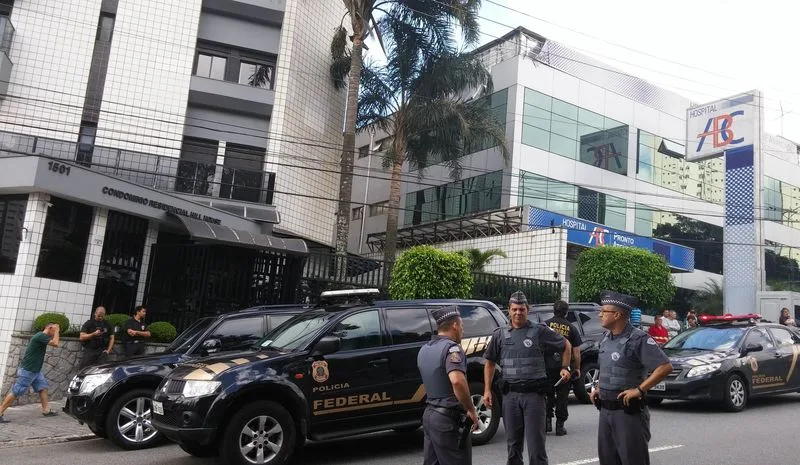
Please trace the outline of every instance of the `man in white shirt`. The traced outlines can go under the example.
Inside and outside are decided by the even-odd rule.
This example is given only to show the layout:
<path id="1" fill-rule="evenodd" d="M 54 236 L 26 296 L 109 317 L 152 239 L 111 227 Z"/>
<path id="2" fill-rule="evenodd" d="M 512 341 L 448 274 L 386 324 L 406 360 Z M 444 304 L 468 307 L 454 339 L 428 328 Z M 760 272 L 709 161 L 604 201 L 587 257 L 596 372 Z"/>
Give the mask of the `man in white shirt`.
<path id="1" fill-rule="evenodd" d="M 663 312 L 664 319 L 663 324 L 668 330 L 669 338 L 671 339 L 677 335 L 681 330 L 681 325 L 677 318 L 676 312 L 671 310 L 665 309 Z"/>

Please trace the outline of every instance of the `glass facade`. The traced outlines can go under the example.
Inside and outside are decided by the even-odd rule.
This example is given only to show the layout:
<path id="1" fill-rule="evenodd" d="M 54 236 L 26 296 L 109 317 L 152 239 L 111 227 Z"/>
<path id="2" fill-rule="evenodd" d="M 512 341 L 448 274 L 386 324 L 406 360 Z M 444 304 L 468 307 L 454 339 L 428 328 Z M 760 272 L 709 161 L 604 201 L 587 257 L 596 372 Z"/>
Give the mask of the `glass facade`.
<path id="1" fill-rule="evenodd" d="M 531 146 L 573 159 L 623 175 L 627 175 L 628 145 L 629 125 L 526 88 L 524 97 L 522 143 Z"/>
<path id="2" fill-rule="evenodd" d="M 688 162 L 684 160 L 685 146 L 645 131 L 638 130 L 638 151 L 637 178 L 665 188 L 718 204 L 724 204 L 724 186 L 725 182 L 724 157 L 720 157 L 700 162 Z"/>
<path id="3" fill-rule="evenodd" d="M 26 213 L 28 194 L 22 195 L 6 195 L 0 196 L 0 273 L 15 273 L 15 269 L 17 260 L 20 243 L 22 239 L 24 218 Z"/>
<path id="4" fill-rule="evenodd" d="M 556 213 L 606 225 L 613 228 L 622 230 L 626 230 L 626 200 L 621 198 L 559 181 L 521 170 L 520 174 L 519 205 L 529 205 Z"/>
<path id="5" fill-rule="evenodd" d="M 456 218 L 475 213 L 499 209 L 501 205 L 503 171 L 496 171 L 486 174 L 460 180 L 443 185 L 408 193 L 406 199 L 404 222 L 405 226 L 416 225 Z"/>
<path id="6" fill-rule="evenodd" d="M 800 268 L 797 263 L 800 262 L 800 248 L 795 248 L 779 243 L 770 241 L 766 241 L 765 258 L 765 271 L 767 284 L 770 286 L 771 290 L 782 291 L 780 290 L 800 291 Z"/>
<path id="7" fill-rule="evenodd" d="M 695 268 L 712 273 L 723 274 L 723 231 L 722 227 L 671 213 L 658 210 L 642 204 L 636 204 L 635 223 L 634 232 L 639 235 L 661 239 L 695 249 Z"/>
<path id="8" fill-rule="evenodd" d="M 766 176 L 764 176 L 763 187 L 764 218 L 793 228 L 800 229 L 800 187 L 793 185 L 789 183 Z"/>

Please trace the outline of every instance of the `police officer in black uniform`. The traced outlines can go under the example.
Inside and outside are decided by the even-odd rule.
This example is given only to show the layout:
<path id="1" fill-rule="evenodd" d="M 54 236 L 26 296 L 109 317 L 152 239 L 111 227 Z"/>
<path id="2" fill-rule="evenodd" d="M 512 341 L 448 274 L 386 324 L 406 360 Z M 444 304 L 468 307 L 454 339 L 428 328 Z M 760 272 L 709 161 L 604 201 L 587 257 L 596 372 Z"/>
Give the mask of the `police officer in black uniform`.
<path id="1" fill-rule="evenodd" d="M 547 413 L 546 432 L 552 432 L 552 419 L 555 412 L 556 424 L 555 432 L 558 437 L 568 434 L 564 426 L 568 416 L 568 397 L 572 383 L 560 381 L 561 353 L 553 351 L 546 359 L 547 372 L 551 385 L 551 389 L 547 396 Z M 572 378 L 580 378 L 580 348 L 582 341 L 577 329 L 566 318 L 569 307 L 566 301 L 560 300 L 554 303 L 554 317 L 544 322 L 548 327 L 565 337 L 572 347 L 572 357 L 571 366 Z"/>
<path id="2" fill-rule="evenodd" d="M 523 465 L 523 437 L 527 445 L 530 465 L 548 465 L 548 459 L 545 447 L 545 396 L 550 387 L 545 364 L 545 354 L 556 350 L 562 354 L 560 372 L 564 382 L 568 382 L 570 377 L 569 368 L 571 345 L 564 337 L 542 324 L 533 324 L 528 319 L 528 303 L 525 295 L 519 290 L 511 295 L 509 302 L 510 325 L 496 329 L 484 355 L 486 362 L 484 368 L 484 402 L 490 409 L 493 404 L 491 387 L 497 363 L 502 367 L 502 415 L 508 443 L 508 454 L 507 465 Z"/>
<path id="3" fill-rule="evenodd" d="M 463 334 L 463 325 L 458 307 L 448 306 L 433 311 L 432 314 L 438 326 L 437 335 L 419 350 L 417 363 L 427 393 L 427 406 L 423 416 L 424 440 L 424 465 L 471 465 L 471 433 L 478 421 L 477 413 L 472 402 L 466 377 L 466 356 L 460 345 Z"/>
<path id="4" fill-rule="evenodd" d="M 601 297 L 600 321 L 603 327 L 608 330 L 601 341 L 599 348 L 599 380 L 594 384 L 590 399 L 600 409 L 598 439 L 599 465 L 650 465 L 648 445 L 651 436 L 649 424 L 650 415 L 645 403 L 646 392 L 665 378 L 673 370 L 669 360 L 653 338 L 643 331 L 632 326 L 629 320 L 630 312 L 637 304 L 637 299 L 631 296 L 610 291 L 604 291 Z"/>

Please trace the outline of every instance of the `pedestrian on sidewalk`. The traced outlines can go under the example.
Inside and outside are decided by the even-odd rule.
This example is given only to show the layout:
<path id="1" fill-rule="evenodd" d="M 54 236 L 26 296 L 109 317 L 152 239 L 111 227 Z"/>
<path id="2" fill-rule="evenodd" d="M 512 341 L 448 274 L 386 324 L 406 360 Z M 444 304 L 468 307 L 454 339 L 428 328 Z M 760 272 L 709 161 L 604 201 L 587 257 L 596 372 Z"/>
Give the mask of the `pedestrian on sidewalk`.
<path id="1" fill-rule="evenodd" d="M 13 403 L 15 399 L 23 395 L 32 386 L 34 391 L 38 392 L 41 404 L 41 408 L 43 416 L 57 416 L 56 412 L 50 409 L 47 389 L 48 384 L 42 372 L 42 368 L 47 346 L 58 347 L 60 340 L 60 326 L 54 323 L 49 323 L 44 329 L 33 336 L 27 346 L 25 354 L 17 370 L 17 380 L 0 406 L 0 423 L 8 422 L 4 417 L 4 412 Z"/>
<path id="2" fill-rule="evenodd" d="M 106 309 L 102 306 L 98 306 L 95 311 L 93 318 L 84 323 L 80 332 L 79 339 L 83 346 L 83 351 L 80 369 L 106 361 L 113 348 L 115 339 L 113 330 L 107 321 L 104 320 Z"/>
<path id="3" fill-rule="evenodd" d="M 124 326 L 125 332 L 124 346 L 126 359 L 144 354 L 145 350 L 144 340 L 152 336 L 144 321 L 147 311 L 146 307 L 140 305 L 136 307 L 134 315 L 132 318 L 126 321 Z"/>

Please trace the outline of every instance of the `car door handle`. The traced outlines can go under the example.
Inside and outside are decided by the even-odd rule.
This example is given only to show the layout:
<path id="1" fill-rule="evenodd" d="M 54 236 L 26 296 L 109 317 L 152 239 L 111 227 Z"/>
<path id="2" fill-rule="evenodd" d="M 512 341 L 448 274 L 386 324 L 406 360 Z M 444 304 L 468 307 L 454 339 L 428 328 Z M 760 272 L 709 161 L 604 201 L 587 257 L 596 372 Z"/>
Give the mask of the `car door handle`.
<path id="1" fill-rule="evenodd" d="M 388 363 L 388 358 L 382 358 L 378 359 L 375 359 L 368 362 L 368 366 L 373 367 L 375 367 Z"/>

